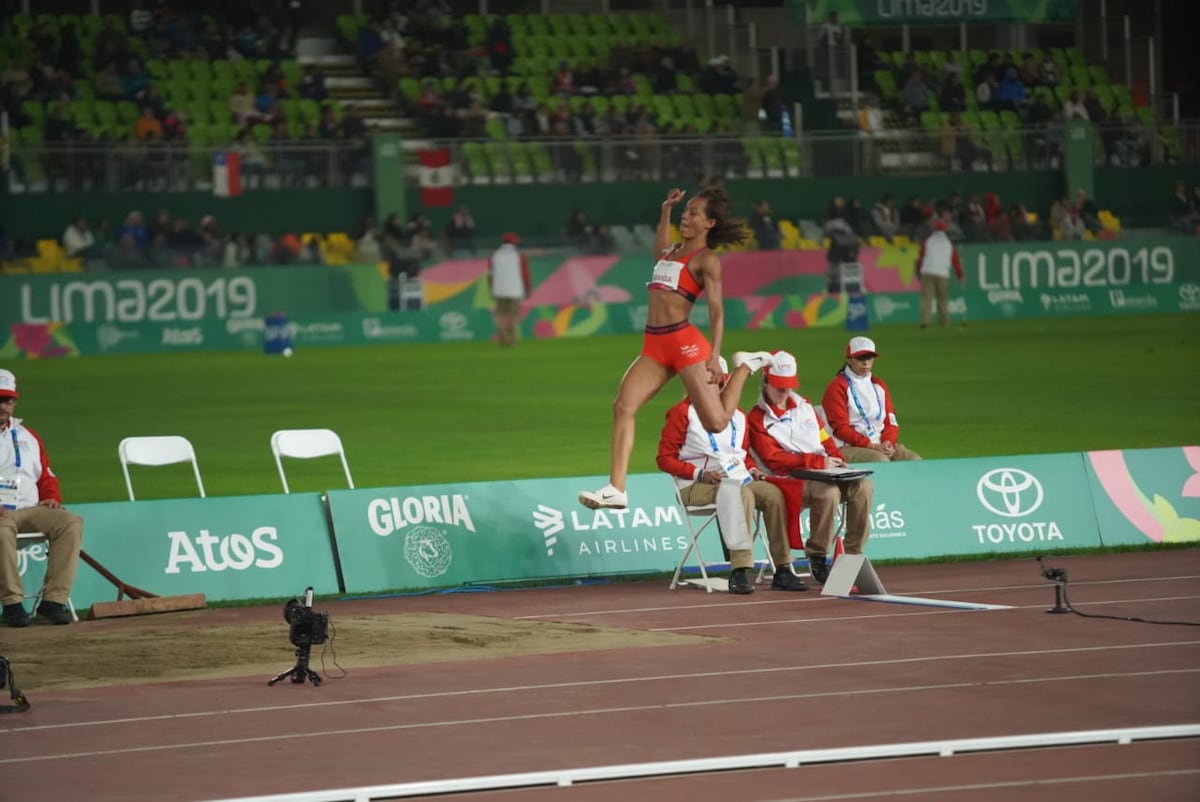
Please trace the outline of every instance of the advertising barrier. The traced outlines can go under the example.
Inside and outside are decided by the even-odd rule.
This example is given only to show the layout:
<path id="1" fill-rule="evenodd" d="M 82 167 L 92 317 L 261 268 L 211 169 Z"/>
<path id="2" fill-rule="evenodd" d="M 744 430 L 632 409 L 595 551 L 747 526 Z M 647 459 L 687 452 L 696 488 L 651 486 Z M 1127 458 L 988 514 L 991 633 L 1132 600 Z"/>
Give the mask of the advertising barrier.
<path id="1" fill-rule="evenodd" d="M 203 593 L 211 601 L 295 596 L 311 585 L 318 594 L 336 593 L 339 588 L 332 543 L 320 494 L 275 495 L 117 502 L 71 505 L 70 509 L 84 518 L 83 550 L 124 582 L 161 596 Z M 116 588 L 88 565 L 81 563 L 71 597 L 77 608 L 118 598 Z M 36 545 L 20 551 L 19 562 L 27 592 L 37 588 L 45 574 L 45 545 Z"/>
<path id="2" fill-rule="evenodd" d="M 911 25 L 917 26 L 970 24 L 974 23 L 987 24 L 1009 21 L 1018 21 L 1028 23 L 1070 23 L 1075 19 L 1076 0 L 789 0 L 796 24 L 802 24 L 805 19 L 812 25 L 820 25 L 832 11 L 839 14 L 839 23 L 848 26 L 886 25 L 890 26 Z"/>
<path id="3" fill-rule="evenodd" d="M 577 490 L 604 482 L 603 476 L 330 491 L 328 519 L 320 495 L 304 494 L 88 504 L 71 507 L 85 518 L 84 549 L 123 581 L 163 596 L 202 592 L 213 601 L 294 596 L 310 584 L 318 594 L 418 590 L 538 579 L 627 576 L 672 570 L 686 549 L 688 537 L 669 476 L 657 473 L 631 476 L 627 510 L 588 510 L 576 503 Z M 1200 542 L 1200 446 L 1170 448 L 919 461 L 874 465 L 869 553 L 875 560 L 935 558 L 946 555 L 993 555 L 1156 543 Z M 117 598 L 114 587 L 84 564 L 71 596 L 78 607 Z M 19 551 L 20 566 L 28 592 L 43 581 L 46 551 L 40 543 Z M 721 551 L 715 527 L 702 534 L 701 548 L 709 561 L 720 560 Z M 336 539 L 341 576 L 337 576 L 332 542 Z M 808 512 L 802 514 L 802 532 L 808 537 Z"/>

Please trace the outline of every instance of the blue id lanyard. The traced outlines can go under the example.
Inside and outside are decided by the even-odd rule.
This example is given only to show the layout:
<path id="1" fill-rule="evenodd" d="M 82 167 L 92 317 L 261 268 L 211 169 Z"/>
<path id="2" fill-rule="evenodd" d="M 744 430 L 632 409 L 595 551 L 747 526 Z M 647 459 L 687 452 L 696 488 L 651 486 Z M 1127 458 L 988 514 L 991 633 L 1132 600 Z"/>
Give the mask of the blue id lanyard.
<path id="1" fill-rule="evenodd" d="M 14 450 L 15 468 L 19 470 L 21 467 L 21 456 L 17 434 L 14 427 L 10 429 Z"/>
<path id="2" fill-rule="evenodd" d="M 858 412 L 868 428 L 868 436 L 873 436 L 875 433 L 875 428 L 862 406 L 855 391 L 853 382 L 848 380 L 848 385 L 851 398 L 855 405 Z M 872 382 L 872 386 L 876 393 L 880 411 L 880 422 L 882 423 L 884 408 L 883 400 L 877 387 Z"/>
<path id="3" fill-rule="evenodd" d="M 730 442 L 731 452 L 736 451 L 736 424 L 731 420 L 731 435 Z M 708 432 L 708 437 L 714 454 L 720 456 L 720 450 L 713 432 Z"/>

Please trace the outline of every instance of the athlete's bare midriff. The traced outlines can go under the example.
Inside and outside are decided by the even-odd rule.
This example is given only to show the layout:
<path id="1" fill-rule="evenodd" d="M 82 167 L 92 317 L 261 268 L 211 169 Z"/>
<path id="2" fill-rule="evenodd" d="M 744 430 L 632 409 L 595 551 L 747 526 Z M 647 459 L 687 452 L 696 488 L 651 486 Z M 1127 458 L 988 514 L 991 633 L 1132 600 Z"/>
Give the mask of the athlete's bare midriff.
<path id="1" fill-rule="evenodd" d="M 694 303 L 669 290 L 661 289 L 648 289 L 648 309 L 647 326 L 664 326 L 688 320 Z"/>

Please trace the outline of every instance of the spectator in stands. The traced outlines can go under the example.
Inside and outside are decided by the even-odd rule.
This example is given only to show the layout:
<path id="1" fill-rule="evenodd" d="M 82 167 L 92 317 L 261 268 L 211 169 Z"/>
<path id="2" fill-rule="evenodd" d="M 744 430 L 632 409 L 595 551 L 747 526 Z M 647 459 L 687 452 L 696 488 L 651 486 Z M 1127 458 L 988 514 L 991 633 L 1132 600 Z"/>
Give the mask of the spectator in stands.
<path id="1" fill-rule="evenodd" d="M 600 255 L 611 254 L 617 252 L 617 246 L 613 235 L 609 226 L 605 224 L 598 224 L 594 229 L 591 239 L 591 249 L 593 253 Z"/>
<path id="2" fill-rule="evenodd" d="M 144 218 L 140 211 L 135 210 L 128 213 L 118 234 L 119 242 L 123 242 L 126 236 L 130 237 L 133 244 L 139 251 L 148 246 L 149 238 L 147 229 L 144 223 Z"/>
<path id="3" fill-rule="evenodd" d="M 916 274 L 920 282 L 921 292 L 920 326 L 927 329 L 931 319 L 932 306 L 936 302 L 939 321 L 942 328 L 949 328 L 949 282 L 951 271 L 956 275 L 961 287 L 964 277 L 963 270 L 957 249 L 946 234 L 946 222 L 938 219 L 933 225 L 933 231 L 922 242 L 916 263 Z"/>
<path id="4" fill-rule="evenodd" d="M 762 95 L 761 104 L 763 126 L 766 131 L 773 134 L 778 133 L 782 130 L 783 114 L 786 108 L 786 101 L 777 75 L 773 74 L 766 77 Z"/>
<path id="5" fill-rule="evenodd" d="M 1085 121 L 1089 120 L 1088 111 L 1081 101 L 1078 91 L 1072 91 L 1069 96 L 1068 100 L 1063 104 L 1062 113 L 1063 120 L 1081 119 Z"/>
<path id="6" fill-rule="evenodd" d="M 844 365 L 827 386 L 822 398 L 822 405 L 830 433 L 848 463 L 920 460 L 920 455 L 898 442 L 898 424 L 891 393 L 885 383 L 873 373 L 877 351 L 874 340 L 864 336 L 855 336 L 848 341 Z"/>
<path id="7" fill-rule="evenodd" d="M 1010 66 L 1006 71 L 1003 79 L 998 86 L 995 97 L 995 105 L 1002 110 L 1020 111 L 1027 102 L 1028 94 L 1026 87 L 1021 81 L 1017 69 Z"/>
<path id="8" fill-rule="evenodd" d="M 62 242 L 63 248 L 68 258 L 80 258 L 89 259 L 100 255 L 93 235 L 88 226 L 86 218 L 81 215 L 72 220 L 65 230 L 62 236 Z"/>
<path id="9" fill-rule="evenodd" d="M 879 88 L 875 82 L 874 72 L 889 69 L 890 65 L 882 59 L 875 46 L 873 38 L 869 36 L 864 36 L 857 48 L 858 72 L 862 88 L 867 91 L 879 92 Z"/>
<path id="10" fill-rule="evenodd" d="M 110 63 L 96 73 L 93 83 L 97 99 L 117 102 L 126 99 L 125 91 L 117 67 L 115 63 Z"/>
<path id="11" fill-rule="evenodd" d="M 821 422 L 809 400 L 797 394 L 798 373 L 794 356 L 782 351 L 774 353 L 773 364 L 765 368 L 760 398 L 747 417 L 750 445 L 762 465 L 776 475 L 789 476 L 793 470 L 838 468 L 845 465 L 844 456 Z M 869 478 L 838 484 L 806 478 L 794 494 L 788 484 L 780 485 L 787 507 L 791 545 L 799 545 L 798 521 L 801 504 L 810 511 L 809 537 L 804 545 L 813 579 L 822 584 L 828 579 L 829 571 L 826 561 L 835 533 L 835 515 L 840 505 L 845 502 L 845 551 L 849 554 L 861 554 L 869 536 L 872 510 L 873 484 Z"/>
<path id="12" fill-rule="evenodd" d="M 503 76 L 508 74 L 514 58 L 511 34 L 506 22 L 502 16 L 497 15 L 488 29 L 486 43 L 487 53 L 493 67 Z"/>
<path id="13" fill-rule="evenodd" d="M 967 110 L 966 91 L 961 81 L 956 77 L 948 77 L 943 83 L 940 96 L 940 106 L 942 111 L 954 113 Z"/>
<path id="14" fill-rule="evenodd" d="M 984 208 L 989 228 L 990 236 L 993 241 L 1012 241 L 1012 236 L 1008 217 L 1000 197 L 997 193 L 990 192 L 985 194 Z"/>
<path id="15" fill-rule="evenodd" d="M 356 50 L 360 66 L 367 72 L 371 72 L 378 57 L 384 46 L 384 41 L 381 31 L 381 25 L 377 20 L 371 19 L 358 30 Z"/>
<path id="16" fill-rule="evenodd" d="M 447 223 L 444 232 L 447 251 L 456 258 L 465 258 L 473 255 L 475 249 L 474 236 L 476 225 L 469 209 L 466 205 L 461 205 L 450 218 Z"/>
<path id="17" fill-rule="evenodd" d="M 975 90 L 976 101 L 981 110 L 994 110 L 998 101 L 997 93 L 998 91 L 998 85 L 994 73 L 988 71 L 977 84 Z"/>
<path id="18" fill-rule="evenodd" d="M 776 250 L 780 248 L 781 242 L 781 236 L 778 225 L 769 204 L 766 200 L 759 200 L 753 204 L 749 222 L 760 250 Z"/>
<path id="19" fill-rule="evenodd" d="M 136 243 L 132 234 L 124 233 L 119 238 L 117 242 L 107 255 L 106 260 L 110 267 L 120 269 L 146 267 L 147 263 L 142 251 Z"/>
<path id="20" fill-rule="evenodd" d="M 1096 234 L 1102 227 L 1099 218 L 1099 209 L 1093 200 L 1089 198 L 1085 190 L 1078 189 L 1075 196 L 1074 202 L 1074 206 L 1079 213 L 1080 218 L 1089 231 Z"/>
<path id="21" fill-rule="evenodd" d="M 916 196 L 912 196 L 901 210 L 899 214 L 900 232 L 911 239 L 916 240 L 920 239 L 921 230 L 924 226 L 928 217 L 925 213 L 920 199 Z"/>
<path id="22" fill-rule="evenodd" d="M 1032 53 L 1028 52 L 1024 54 L 1019 70 L 1019 77 L 1022 83 L 1027 87 L 1032 87 L 1037 86 L 1040 82 L 1040 75 L 1039 68 L 1034 58 Z"/>
<path id="23" fill-rule="evenodd" d="M 1197 233 L 1197 228 L 1200 224 L 1200 209 L 1195 200 L 1195 191 L 1190 198 L 1187 193 L 1185 184 L 1182 180 L 1178 180 L 1173 183 L 1168 212 L 1168 220 L 1172 228 L 1182 233 L 1190 235 Z"/>
<path id="24" fill-rule="evenodd" d="M 1044 55 L 1039 72 L 1040 84 L 1054 89 L 1058 85 L 1060 80 L 1058 63 L 1048 50 Z"/>
<path id="25" fill-rule="evenodd" d="M 859 198 L 853 196 L 844 209 L 843 217 L 856 235 L 861 238 L 869 237 L 869 221 Z"/>
<path id="26" fill-rule="evenodd" d="M 1030 215 L 1023 204 L 1011 204 L 1008 211 L 1009 227 L 1014 241 L 1030 241 L 1039 239 L 1037 230 L 1030 221 Z"/>
<path id="27" fill-rule="evenodd" d="M 984 242 L 990 240 L 990 232 L 987 222 L 986 212 L 978 196 L 973 195 L 964 210 L 962 216 L 962 226 L 966 240 L 970 242 Z"/>
<path id="28" fill-rule="evenodd" d="M 552 93 L 561 97 L 569 97 L 575 94 L 576 90 L 574 76 L 569 64 L 565 59 L 559 62 L 556 72 L 551 79 L 551 89 Z"/>
<path id="29" fill-rule="evenodd" d="M 383 259 L 378 227 L 374 217 L 367 216 L 363 224 L 363 232 L 356 242 L 356 252 L 355 257 L 356 261 L 366 264 L 376 264 L 384 260 Z"/>
<path id="30" fill-rule="evenodd" d="M 238 133 L 230 149 L 239 155 L 240 172 L 244 175 L 246 188 L 257 188 L 261 186 L 266 174 L 267 160 L 257 142 L 247 129 L 242 129 Z"/>
<path id="31" fill-rule="evenodd" d="M 238 83 L 229 100 L 229 109 L 233 120 L 240 125 L 246 125 L 255 113 L 255 101 L 253 96 L 249 91 L 245 83 Z"/>
<path id="32" fill-rule="evenodd" d="M 1087 227 L 1079 212 L 1078 208 L 1074 205 L 1068 205 L 1058 224 L 1060 239 L 1069 241 L 1086 239 Z"/>
<path id="33" fill-rule="evenodd" d="M 902 94 L 904 109 L 907 115 L 915 121 L 919 121 L 921 114 L 930 108 L 930 91 L 924 80 L 923 72 L 918 68 L 910 74 L 902 89 Z"/>
<path id="34" fill-rule="evenodd" d="M 576 208 L 572 212 L 567 221 L 565 228 L 565 237 L 567 245 L 581 252 L 587 249 L 590 237 L 590 232 L 585 213 L 582 209 Z"/>
<path id="35" fill-rule="evenodd" d="M 896 210 L 893 196 L 887 192 L 873 208 L 872 213 L 872 221 L 876 232 L 890 241 L 900 230 L 900 223 Z"/>
<path id="36" fill-rule="evenodd" d="M 314 100 L 319 102 L 326 100 L 327 92 L 325 85 L 325 77 L 319 66 L 308 64 L 305 68 L 296 88 L 301 98 Z"/>

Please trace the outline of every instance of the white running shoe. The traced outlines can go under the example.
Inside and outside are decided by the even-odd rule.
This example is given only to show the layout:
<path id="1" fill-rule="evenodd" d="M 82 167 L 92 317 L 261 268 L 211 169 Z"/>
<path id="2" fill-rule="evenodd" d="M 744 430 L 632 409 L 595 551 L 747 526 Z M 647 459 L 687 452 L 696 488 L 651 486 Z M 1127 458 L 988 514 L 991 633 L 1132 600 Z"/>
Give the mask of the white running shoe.
<path id="1" fill-rule="evenodd" d="M 594 492 L 581 492 L 578 497 L 579 502 L 586 507 L 593 509 L 607 508 L 622 509 L 627 508 L 627 492 L 617 490 L 611 483 Z"/>
<path id="2" fill-rule="evenodd" d="M 744 352 L 740 351 L 734 353 L 732 359 L 735 370 L 739 365 L 744 365 L 749 369 L 752 374 L 757 372 L 764 367 L 773 367 L 774 354 L 765 351 L 751 352 Z"/>

